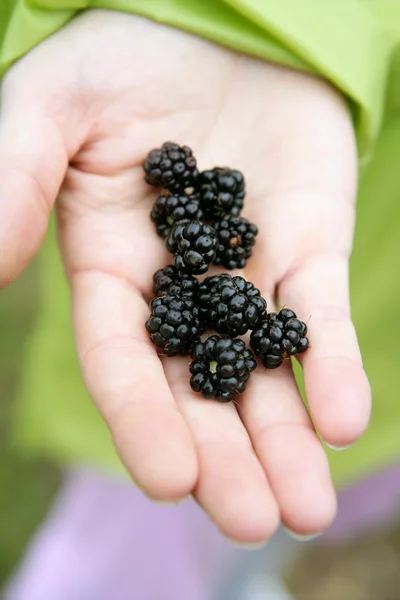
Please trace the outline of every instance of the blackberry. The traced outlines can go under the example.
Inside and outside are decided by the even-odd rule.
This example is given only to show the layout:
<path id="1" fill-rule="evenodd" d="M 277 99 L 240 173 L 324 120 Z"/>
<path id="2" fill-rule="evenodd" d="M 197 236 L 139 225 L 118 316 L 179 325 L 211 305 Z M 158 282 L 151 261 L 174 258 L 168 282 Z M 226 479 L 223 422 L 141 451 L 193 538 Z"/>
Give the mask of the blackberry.
<path id="1" fill-rule="evenodd" d="M 219 333 L 228 334 L 233 337 L 243 335 L 250 329 L 256 328 L 266 318 L 266 301 L 261 296 L 260 292 L 253 284 L 238 276 L 233 277 L 227 273 L 206 278 L 200 286 L 198 296 L 198 303 L 202 317 L 208 326 Z"/>
<path id="2" fill-rule="evenodd" d="M 199 197 L 193 195 L 189 196 L 185 194 L 176 195 L 162 195 L 158 197 L 153 207 L 151 214 L 151 218 L 156 226 L 157 232 L 160 236 L 165 238 L 169 235 L 171 228 L 176 222 L 187 221 L 196 219 L 201 221 L 203 214 L 200 205 Z"/>
<path id="3" fill-rule="evenodd" d="M 257 365 L 252 351 L 247 348 L 242 340 L 238 339 L 224 338 L 217 335 L 212 335 L 204 342 L 199 342 L 194 345 L 191 354 L 193 361 L 190 366 L 191 377 L 190 384 L 193 390 L 202 394 L 206 398 L 214 398 L 221 402 L 230 402 L 233 398 L 234 394 L 243 392 L 251 372 Z"/>
<path id="4" fill-rule="evenodd" d="M 171 295 L 166 296 L 155 298 L 151 301 L 151 314 L 146 323 L 146 328 L 153 343 L 164 351 L 165 355 L 169 356 L 182 355 L 188 355 L 194 343 L 199 340 L 200 335 L 206 330 L 200 318 L 199 311 L 193 299 L 187 296 L 183 296 L 179 297 Z"/>
<path id="5" fill-rule="evenodd" d="M 262 358 L 263 363 L 266 368 L 271 369 L 277 368 L 282 364 L 284 359 L 306 351 L 309 345 L 309 342 L 306 336 L 307 332 L 307 327 L 305 323 L 296 318 L 296 314 L 290 309 L 284 308 L 278 313 L 269 313 L 266 320 L 260 326 L 251 333 L 250 344 L 256 354 Z"/>
<path id="6" fill-rule="evenodd" d="M 186 189 L 195 187 L 197 181 L 198 175 L 196 160 L 191 149 L 187 146 L 181 146 L 172 142 L 165 142 L 161 148 L 151 150 L 143 164 L 146 182 L 153 186 L 160 187 L 170 190 L 171 192 L 182 191 Z"/>
<path id="7" fill-rule="evenodd" d="M 227 214 L 239 215 L 242 209 L 245 192 L 245 183 L 243 175 L 240 171 L 226 168 L 217 167 L 213 169 L 204 171 L 199 175 L 199 190 L 201 195 L 202 207 L 206 217 L 211 219 L 220 218 Z"/>
<path id="8" fill-rule="evenodd" d="M 216 254 L 217 238 L 215 231 L 211 226 L 197 220 L 193 221 L 178 223 L 172 229 L 167 239 L 167 249 L 175 255 L 175 265 L 180 272 L 195 274 L 199 275 L 205 273 L 215 258 Z"/>
<path id="9" fill-rule="evenodd" d="M 214 225 L 218 238 L 218 243 L 214 265 L 221 265 L 227 269 L 241 269 L 245 267 L 247 259 L 252 255 L 252 247 L 255 243 L 258 232 L 258 228 L 243 217 L 232 215 L 228 215 Z"/>
<path id="10" fill-rule="evenodd" d="M 199 283 L 197 279 L 191 275 L 182 273 L 180 273 L 176 267 L 172 265 L 170 265 L 162 269 L 159 269 L 153 276 L 153 288 L 155 296 L 173 295 L 176 296 L 184 295 L 196 298 L 198 293 Z"/>

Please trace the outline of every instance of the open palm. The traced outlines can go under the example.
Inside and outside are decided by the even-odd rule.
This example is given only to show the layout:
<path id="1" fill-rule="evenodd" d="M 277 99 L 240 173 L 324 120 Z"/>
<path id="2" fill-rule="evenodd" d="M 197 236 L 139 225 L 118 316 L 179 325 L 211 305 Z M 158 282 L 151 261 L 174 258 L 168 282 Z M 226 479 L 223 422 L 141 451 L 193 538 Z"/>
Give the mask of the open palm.
<path id="1" fill-rule="evenodd" d="M 239 407 L 204 400 L 189 390 L 188 359 L 161 360 L 144 331 L 153 272 L 171 262 L 148 217 L 155 194 L 144 182 L 141 164 L 147 152 L 168 139 L 192 146 L 202 169 L 225 164 L 244 171 L 247 187 L 244 215 L 259 226 L 258 241 L 245 276 L 261 289 L 271 308 L 277 298 L 308 321 L 312 348 L 302 357 L 308 400 L 316 427 L 326 441 L 337 446 L 349 445 L 365 430 L 369 416 L 369 391 L 350 314 L 348 292 L 348 258 L 352 244 L 356 182 L 356 156 L 351 122 L 344 102 L 329 85 L 315 78 L 236 54 L 180 32 L 131 16 L 101 10 L 85 13 L 14 66 L 3 81 L 0 133 L 0 279 L 5 285 L 19 273 L 40 246 L 56 196 L 60 246 L 72 290 L 77 351 L 88 390 L 110 428 L 118 452 L 137 483 L 156 500 L 177 500 L 191 492 L 225 534 L 242 542 L 260 542 L 272 534 L 281 519 L 293 530 L 310 534 L 327 526 L 335 514 L 335 500 L 325 453 L 299 395 L 289 364 L 271 373 L 257 368 Z"/>

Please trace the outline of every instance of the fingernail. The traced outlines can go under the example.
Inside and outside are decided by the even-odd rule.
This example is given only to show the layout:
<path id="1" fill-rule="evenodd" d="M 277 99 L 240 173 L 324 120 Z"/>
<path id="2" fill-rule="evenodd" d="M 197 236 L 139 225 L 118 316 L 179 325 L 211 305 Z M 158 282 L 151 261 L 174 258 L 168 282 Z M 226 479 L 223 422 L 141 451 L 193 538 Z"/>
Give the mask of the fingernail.
<path id="1" fill-rule="evenodd" d="M 347 449 L 351 447 L 354 444 L 350 444 L 343 446 L 335 446 L 330 444 L 326 442 L 324 442 L 326 446 L 335 451 L 342 451 Z"/>
<path id="2" fill-rule="evenodd" d="M 288 528 L 284 526 L 285 531 L 286 531 L 289 536 L 297 541 L 303 542 L 307 542 L 317 538 L 321 536 L 323 532 L 319 532 L 312 534 L 300 534 L 291 530 Z"/>
<path id="3" fill-rule="evenodd" d="M 168 507 L 177 506 L 183 503 L 189 497 L 185 497 L 174 500 L 159 500 L 149 497 L 149 498 L 153 504 L 156 504 L 160 506 L 166 506 Z"/>
<path id="4" fill-rule="evenodd" d="M 257 550 L 263 548 L 267 543 L 267 541 L 262 542 L 258 543 L 247 543 L 235 542 L 233 541 L 232 543 L 239 548 L 245 550 L 247 549 L 252 550 Z"/>

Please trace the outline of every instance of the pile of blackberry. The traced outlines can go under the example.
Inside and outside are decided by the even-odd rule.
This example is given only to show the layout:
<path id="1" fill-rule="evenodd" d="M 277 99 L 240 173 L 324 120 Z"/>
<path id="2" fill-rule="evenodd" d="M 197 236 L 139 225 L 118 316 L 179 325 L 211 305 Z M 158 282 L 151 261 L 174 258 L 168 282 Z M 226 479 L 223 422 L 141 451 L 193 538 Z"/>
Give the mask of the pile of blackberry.
<path id="1" fill-rule="evenodd" d="M 200 172 L 191 148 L 167 141 L 159 148 L 151 150 L 143 164 L 146 183 L 161 189 L 150 214 L 158 235 L 165 240 L 166 248 L 174 256 L 174 264 L 158 270 L 153 277 L 154 297 L 150 304 L 151 314 L 145 325 L 151 340 L 165 356 L 190 355 L 190 384 L 193 390 L 221 402 L 228 402 L 245 390 L 250 374 L 257 366 L 255 355 L 259 356 L 266 369 L 276 369 L 288 358 L 306 351 L 309 345 L 306 324 L 299 320 L 292 310 L 285 308 L 278 313 L 268 313 L 266 302 L 257 288 L 242 277 L 223 273 L 207 277 L 200 283 L 196 276 L 206 274 L 212 264 L 230 270 L 243 269 L 251 256 L 258 232 L 257 227 L 241 216 L 245 195 L 245 181 L 242 173 L 234 168 L 218 167 Z M 250 348 L 239 338 L 250 331 Z M 203 341 L 202 336 L 208 330 L 215 332 Z"/>

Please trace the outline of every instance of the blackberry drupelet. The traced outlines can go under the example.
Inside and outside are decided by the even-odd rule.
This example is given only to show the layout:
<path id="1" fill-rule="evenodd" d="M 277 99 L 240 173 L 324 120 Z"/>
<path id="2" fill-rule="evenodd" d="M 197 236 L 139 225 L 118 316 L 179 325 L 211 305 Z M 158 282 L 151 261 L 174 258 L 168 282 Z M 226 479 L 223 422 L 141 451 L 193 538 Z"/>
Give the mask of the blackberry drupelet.
<path id="1" fill-rule="evenodd" d="M 182 194 L 172 195 L 162 195 L 158 197 L 153 207 L 151 214 L 151 220 L 155 223 L 157 232 L 160 236 L 166 238 L 169 234 L 172 226 L 177 222 L 193 220 L 201 220 L 203 217 L 203 213 L 200 207 L 200 201 L 198 196 Z"/>
<path id="2" fill-rule="evenodd" d="M 170 295 L 154 298 L 151 302 L 151 314 L 146 323 L 146 328 L 153 343 L 164 351 L 165 355 L 169 356 L 182 355 L 188 355 L 194 343 L 199 340 L 200 335 L 206 330 L 200 318 L 199 311 L 193 299 L 187 296 L 183 296 L 179 297 Z"/>
<path id="3" fill-rule="evenodd" d="M 242 340 L 238 339 L 224 338 L 217 335 L 212 335 L 204 342 L 199 342 L 194 345 L 191 354 L 193 361 L 190 366 L 191 377 L 190 384 L 193 390 L 201 393 L 206 399 L 213 398 L 221 402 L 230 402 L 236 393 L 241 393 L 245 390 L 246 384 L 251 372 L 257 365 L 252 351 L 247 348 Z"/>
<path id="4" fill-rule="evenodd" d="M 203 211 L 207 218 L 211 219 L 220 218 L 227 214 L 239 215 L 242 209 L 245 192 L 245 183 L 243 175 L 240 171 L 227 168 L 216 167 L 216 168 L 204 171 L 199 176 L 199 189 Z"/>
<path id="5" fill-rule="evenodd" d="M 307 327 L 305 323 L 296 318 L 296 314 L 290 309 L 284 308 L 278 313 L 269 313 L 266 320 L 262 323 L 260 327 L 251 332 L 250 344 L 256 354 L 262 358 L 263 363 L 266 368 L 271 369 L 277 368 L 282 364 L 284 359 L 306 351 L 309 346 L 309 342 L 306 336 L 307 332 Z"/>
<path id="6" fill-rule="evenodd" d="M 170 265 L 162 269 L 159 269 L 153 276 L 153 288 L 155 297 L 169 295 L 179 296 L 183 295 L 192 297 L 194 299 L 197 297 L 199 285 L 198 280 L 190 274 L 180 273 L 176 267 L 172 265 Z"/>
<path id="7" fill-rule="evenodd" d="M 256 225 L 252 224 L 246 219 L 242 217 L 234 215 L 227 215 L 213 225 L 218 235 L 218 243 L 214 265 L 221 265 L 227 269 L 231 270 L 236 269 L 241 269 L 245 267 L 247 259 L 251 257 L 253 247 L 255 243 L 258 232 Z"/>
<path id="8" fill-rule="evenodd" d="M 167 249 L 175 255 L 175 265 L 180 272 L 200 275 L 206 272 L 216 256 L 217 237 L 214 229 L 209 225 L 205 224 L 200 221 L 196 220 L 176 224 L 172 229 L 166 241 Z"/>
<path id="9" fill-rule="evenodd" d="M 198 175 L 196 160 L 191 149 L 187 146 L 181 146 L 172 142 L 165 142 L 161 148 L 151 150 L 144 161 L 143 166 L 145 173 L 145 181 L 151 185 L 167 189 L 173 192 L 185 190 L 187 188 L 192 188 L 196 186 Z"/>
<path id="10" fill-rule="evenodd" d="M 208 327 L 219 333 L 227 334 L 233 337 L 243 335 L 250 329 L 257 328 L 266 317 L 266 301 L 261 296 L 260 292 L 253 284 L 238 276 L 233 277 L 227 273 L 206 278 L 200 286 L 198 296 L 198 303 L 201 315 Z"/>

